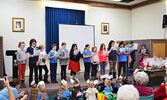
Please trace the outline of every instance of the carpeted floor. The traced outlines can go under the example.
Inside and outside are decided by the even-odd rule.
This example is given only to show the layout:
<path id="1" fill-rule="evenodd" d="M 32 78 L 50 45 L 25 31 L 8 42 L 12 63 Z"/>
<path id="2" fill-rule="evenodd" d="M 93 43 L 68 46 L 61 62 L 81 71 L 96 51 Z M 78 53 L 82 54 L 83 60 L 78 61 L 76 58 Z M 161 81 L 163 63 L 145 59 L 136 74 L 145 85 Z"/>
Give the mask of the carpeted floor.
<path id="1" fill-rule="evenodd" d="M 61 82 L 60 75 L 60 74 L 57 75 L 57 79 L 59 83 L 56 83 L 52 84 L 54 83 L 46 84 L 46 90 L 49 96 L 55 96 L 56 95 L 58 90 L 60 86 L 60 80 Z M 84 79 L 84 73 L 77 73 L 77 78 L 79 79 L 81 87 L 85 89 L 87 89 L 87 84 L 85 80 Z M 20 88 L 18 91 L 20 92 L 24 90 L 30 90 L 30 87 L 28 87 L 28 83 L 29 85 L 28 81 L 28 77 L 26 77 L 25 81 L 27 88 Z M 73 86 L 70 81 L 69 78 L 70 80 L 70 76 L 71 75 L 67 74 L 67 79 L 69 87 L 69 90 L 71 90 Z M 132 81 L 132 76 L 129 76 L 128 79 L 129 83 L 133 82 Z M 113 79 L 113 82 L 115 82 L 115 79 Z M 101 73 L 98 73 L 98 77 L 100 74 Z M 108 73 L 108 71 L 105 72 Z"/>

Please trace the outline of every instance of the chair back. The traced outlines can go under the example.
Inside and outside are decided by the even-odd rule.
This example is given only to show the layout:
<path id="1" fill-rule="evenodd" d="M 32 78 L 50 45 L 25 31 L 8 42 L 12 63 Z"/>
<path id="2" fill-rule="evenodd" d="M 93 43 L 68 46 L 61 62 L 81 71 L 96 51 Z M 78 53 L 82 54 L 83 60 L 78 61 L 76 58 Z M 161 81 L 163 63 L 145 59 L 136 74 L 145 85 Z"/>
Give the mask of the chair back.
<path id="1" fill-rule="evenodd" d="M 141 96 L 140 95 L 139 100 L 154 100 L 154 94 L 153 94 L 149 96 Z"/>

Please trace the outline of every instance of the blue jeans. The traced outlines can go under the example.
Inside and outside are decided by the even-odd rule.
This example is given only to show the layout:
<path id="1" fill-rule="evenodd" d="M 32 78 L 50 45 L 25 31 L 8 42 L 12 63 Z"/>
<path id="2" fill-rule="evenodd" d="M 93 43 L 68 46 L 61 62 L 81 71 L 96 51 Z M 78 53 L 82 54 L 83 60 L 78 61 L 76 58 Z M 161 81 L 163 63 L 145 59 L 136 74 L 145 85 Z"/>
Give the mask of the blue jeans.
<path id="1" fill-rule="evenodd" d="M 106 62 L 101 62 L 100 64 L 101 70 L 100 71 L 101 75 L 105 75 L 105 72 Z"/>
<path id="2" fill-rule="evenodd" d="M 57 77 L 57 63 L 50 63 L 50 72 L 51 82 L 55 82 Z"/>

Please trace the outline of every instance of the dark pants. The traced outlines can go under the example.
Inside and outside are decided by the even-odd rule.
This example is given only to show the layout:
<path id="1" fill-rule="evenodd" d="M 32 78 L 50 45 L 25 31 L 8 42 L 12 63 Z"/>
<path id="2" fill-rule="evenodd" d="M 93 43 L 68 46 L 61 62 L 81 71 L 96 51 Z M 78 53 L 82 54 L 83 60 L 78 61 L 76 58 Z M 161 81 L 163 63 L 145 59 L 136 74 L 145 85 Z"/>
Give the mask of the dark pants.
<path id="1" fill-rule="evenodd" d="M 84 62 L 85 70 L 85 74 L 89 74 L 90 73 L 90 69 L 91 63 L 89 62 Z"/>
<path id="2" fill-rule="evenodd" d="M 29 83 L 30 85 L 33 80 L 33 70 L 35 73 L 35 83 L 38 84 L 38 68 L 40 67 L 36 66 L 36 63 L 30 63 L 29 66 L 30 71 L 29 72 Z"/>
<path id="3" fill-rule="evenodd" d="M 71 76 L 75 76 L 76 74 L 77 73 L 71 70 L 70 74 Z"/>
<path id="4" fill-rule="evenodd" d="M 121 70 L 123 66 L 123 73 L 125 76 L 126 72 L 126 62 L 119 62 L 119 66 L 118 77 L 121 75 Z"/>
<path id="5" fill-rule="evenodd" d="M 49 73 L 47 66 L 45 65 L 39 65 L 39 78 L 40 82 L 42 79 L 42 69 L 44 69 L 45 73 L 44 77 L 44 81 L 46 81 L 48 77 L 48 71 Z"/>
<path id="6" fill-rule="evenodd" d="M 62 76 L 66 77 L 66 69 L 67 65 L 61 65 L 61 77 L 64 77 Z"/>
<path id="7" fill-rule="evenodd" d="M 57 71 L 57 63 L 50 63 L 50 74 L 51 82 L 55 82 L 56 81 Z"/>
<path id="8" fill-rule="evenodd" d="M 133 59 L 130 64 L 130 69 L 133 70 L 134 64 L 135 61 Z"/>
<path id="9" fill-rule="evenodd" d="M 92 67 L 91 76 L 96 76 L 97 75 L 97 71 L 98 67 L 97 69 L 98 64 L 92 64 Z"/>
<path id="10" fill-rule="evenodd" d="M 101 75 L 105 75 L 105 68 L 107 63 L 105 62 L 101 62 L 100 65 L 100 69 L 101 67 L 100 71 Z"/>

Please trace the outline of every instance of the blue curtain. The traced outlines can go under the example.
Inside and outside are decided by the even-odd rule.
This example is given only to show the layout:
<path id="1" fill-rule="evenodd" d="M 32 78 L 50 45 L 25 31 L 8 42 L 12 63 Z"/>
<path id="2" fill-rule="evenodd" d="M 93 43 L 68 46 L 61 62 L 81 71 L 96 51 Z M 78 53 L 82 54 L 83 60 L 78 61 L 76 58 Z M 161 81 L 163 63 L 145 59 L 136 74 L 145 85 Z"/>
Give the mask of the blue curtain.
<path id="1" fill-rule="evenodd" d="M 57 48 L 59 48 L 59 26 L 57 25 L 62 24 L 72 24 L 85 25 L 85 11 L 77 10 L 66 9 L 58 8 L 46 7 L 45 10 L 46 20 L 45 18 L 46 23 L 45 21 L 46 27 L 46 50 L 48 53 L 51 49 L 51 45 L 53 44 L 57 44 Z"/>

